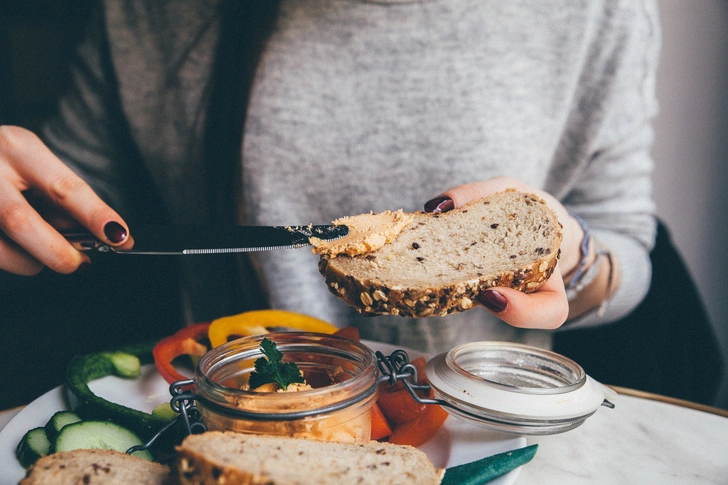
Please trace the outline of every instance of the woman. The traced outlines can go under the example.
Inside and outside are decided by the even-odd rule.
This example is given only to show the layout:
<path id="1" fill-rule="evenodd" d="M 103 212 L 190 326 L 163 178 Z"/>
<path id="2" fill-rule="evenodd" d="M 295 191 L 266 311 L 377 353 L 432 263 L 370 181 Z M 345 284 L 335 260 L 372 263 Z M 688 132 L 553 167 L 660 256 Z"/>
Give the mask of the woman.
<path id="1" fill-rule="evenodd" d="M 81 49 L 73 87 L 39 138 L 18 127 L 0 127 L 0 269 L 30 275 L 45 266 L 65 274 L 88 262 L 88 257 L 73 250 L 54 229 L 73 219 L 112 245 L 132 245 L 136 222 L 279 224 L 327 223 L 341 216 L 390 209 L 445 211 L 511 185 L 539 192 L 558 213 L 565 230 L 559 271 L 537 292 L 528 296 L 505 288 L 485 293 L 481 302 L 496 318 L 480 308 L 444 319 L 362 318 L 329 294 L 317 272 L 315 257 L 305 250 L 256 253 L 230 264 L 228 258 L 184 258 L 184 294 L 188 321 L 224 315 L 228 300 L 250 297 L 250 288 L 262 288 L 265 305 L 313 314 L 341 325 L 356 324 L 364 337 L 439 352 L 465 340 L 500 339 L 549 346 L 549 332 L 569 319 L 568 326 L 601 324 L 624 316 L 642 300 L 651 280 L 648 253 L 655 237 L 650 177 L 651 118 L 655 113 L 654 80 L 660 41 L 655 2 L 625 0 L 529 2 L 465 1 L 332 0 L 264 2 L 211 2 L 187 0 L 164 3 L 148 1 L 106 2 Z M 27 202 L 29 190 L 54 208 L 54 219 Z M 579 286 L 574 274 L 589 274 Z"/>

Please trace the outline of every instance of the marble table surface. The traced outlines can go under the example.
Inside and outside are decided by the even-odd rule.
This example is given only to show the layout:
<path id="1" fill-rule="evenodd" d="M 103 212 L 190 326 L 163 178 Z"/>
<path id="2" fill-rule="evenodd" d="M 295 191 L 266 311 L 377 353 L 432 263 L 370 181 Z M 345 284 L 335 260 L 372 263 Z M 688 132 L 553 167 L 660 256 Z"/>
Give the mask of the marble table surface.
<path id="1" fill-rule="evenodd" d="M 520 470 L 517 485 L 548 484 L 657 484 L 661 485 L 680 484 L 728 484 L 728 412 L 710 408 L 704 408 L 684 402 L 617 388 L 620 394 L 614 401 L 615 409 L 601 408 L 580 427 L 562 434 L 528 438 L 528 444 L 538 443 L 539 447 L 534 459 Z"/>
<path id="2" fill-rule="evenodd" d="M 602 407 L 580 427 L 561 434 L 539 437 L 527 437 L 528 444 L 538 443 L 539 447 L 533 460 L 521 468 L 516 481 L 517 485 L 554 484 L 566 485 L 575 484 L 657 484 L 662 485 L 681 484 L 728 484 L 728 411 L 706 408 L 690 403 L 618 388 L 619 396 L 614 401 L 615 409 Z M 19 412 L 21 408 L 0 412 L 0 430 Z"/>

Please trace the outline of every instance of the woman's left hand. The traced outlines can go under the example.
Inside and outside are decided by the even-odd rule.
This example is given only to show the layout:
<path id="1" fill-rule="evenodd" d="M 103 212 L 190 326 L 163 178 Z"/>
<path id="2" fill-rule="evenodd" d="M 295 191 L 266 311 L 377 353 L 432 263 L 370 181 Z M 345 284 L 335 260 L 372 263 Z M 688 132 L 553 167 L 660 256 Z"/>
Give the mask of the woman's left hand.
<path id="1" fill-rule="evenodd" d="M 562 233 L 561 256 L 556 270 L 541 288 L 532 293 L 528 294 L 506 287 L 497 287 L 486 290 L 480 296 L 480 303 L 504 321 L 512 326 L 524 328 L 553 329 L 557 328 L 565 322 L 569 314 L 569 305 L 564 286 L 563 277 L 575 268 L 581 257 L 580 249 L 581 241 L 584 235 L 580 225 L 567 211 L 559 201 L 548 193 L 533 188 L 515 179 L 504 177 L 499 177 L 491 179 L 459 186 L 442 193 L 425 204 L 425 212 L 445 212 L 462 206 L 477 199 L 511 188 L 535 194 L 547 202 L 548 206 L 555 211 L 563 227 Z"/>

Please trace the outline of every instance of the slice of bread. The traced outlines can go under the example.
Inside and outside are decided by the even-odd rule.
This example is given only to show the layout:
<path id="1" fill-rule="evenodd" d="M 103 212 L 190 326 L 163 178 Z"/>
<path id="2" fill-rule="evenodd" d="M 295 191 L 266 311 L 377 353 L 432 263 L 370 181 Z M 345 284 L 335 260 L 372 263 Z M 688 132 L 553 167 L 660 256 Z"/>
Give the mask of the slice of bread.
<path id="1" fill-rule="evenodd" d="M 536 195 L 509 189 L 445 213 L 438 214 L 413 212 L 413 221 L 390 242 L 377 251 L 353 256 L 342 254 L 320 256 L 319 269 L 332 293 L 364 314 L 392 314 L 410 317 L 442 316 L 470 309 L 479 293 L 490 287 L 506 286 L 526 292 L 534 292 L 550 277 L 559 259 L 562 227 L 555 213 Z"/>
<path id="2" fill-rule="evenodd" d="M 75 485 L 80 484 L 127 485 L 131 484 L 140 485 L 166 485 L 170 483 L 170 469 L 166 466 L 112 450 L 90 449 L 80 449 L 71 451 L 59 452 L 42 457 L 27 471 L 26 476 L 18 485 Z"/>
<path id="3" fill-rule="evenodd" d="M 308 484 L 333 485 L 354 483 L 363 485 L 399 484 L 438 485 L 443 471 L 434 467 L 425 453 L 414 447 L 374 442 L 366 444 L 349 444 L 265 435 L 251 435 L 229 432 L 213 432 L 187 436 L 177 450 L 177 473 L 181 485 L 217 485 L 228 484 L 265 485 L 304 485 Z"/>

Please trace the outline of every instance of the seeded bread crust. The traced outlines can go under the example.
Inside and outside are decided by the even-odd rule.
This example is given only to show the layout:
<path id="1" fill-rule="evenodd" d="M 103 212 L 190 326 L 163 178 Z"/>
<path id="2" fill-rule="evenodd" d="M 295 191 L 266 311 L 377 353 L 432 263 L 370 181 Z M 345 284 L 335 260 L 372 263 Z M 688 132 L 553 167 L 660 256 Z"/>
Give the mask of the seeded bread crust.
<path id="1" fill-rule="evenodd" d="M 100 485 L 170 485 L 170 469 L 166 466 L 112 450 L 92 449 L 94 450 L 77 450 L 54 453 L 41 458 L 26 472 L 26 476 L 18 485 L 75 485 L 79 484 Z"/>
<path id="2" fill-rule="evenodd" d="M 440 214 L 413 212 L 413 221 L 389 244 L 377 251 L 352 257 L 346 255 L 322 256 L 319 262 L 319 270 L 324 277 L 330 291 L 363 314 L 391 314 L 406 317 L 443 316 L 472 309 L 478 294 L 491 287 L 509 287 L 528 293 L 535 291 L 551 276 L 559 259 L 562 227 L 555 213 L 536 195 L 511 189 L 470 203 L 458 209 Z M 486 263 L 483 254 L 493 259 Z"/>
<path id="3" fill-rule="evenodd" d="M 225 484 L 254 485 L 335 485 L 343 483 L 356 483 L 361 485 L 396 484 L 438 485 L 445 470 L 435 468 L 425 453 L 413 447 L 386 443 L 351 444 L 319 441 L 287 437 L 212 431 L 197 435 L 189 435 L 177 449 L 176 469 L 180 485 L 221 485 Z"/>

